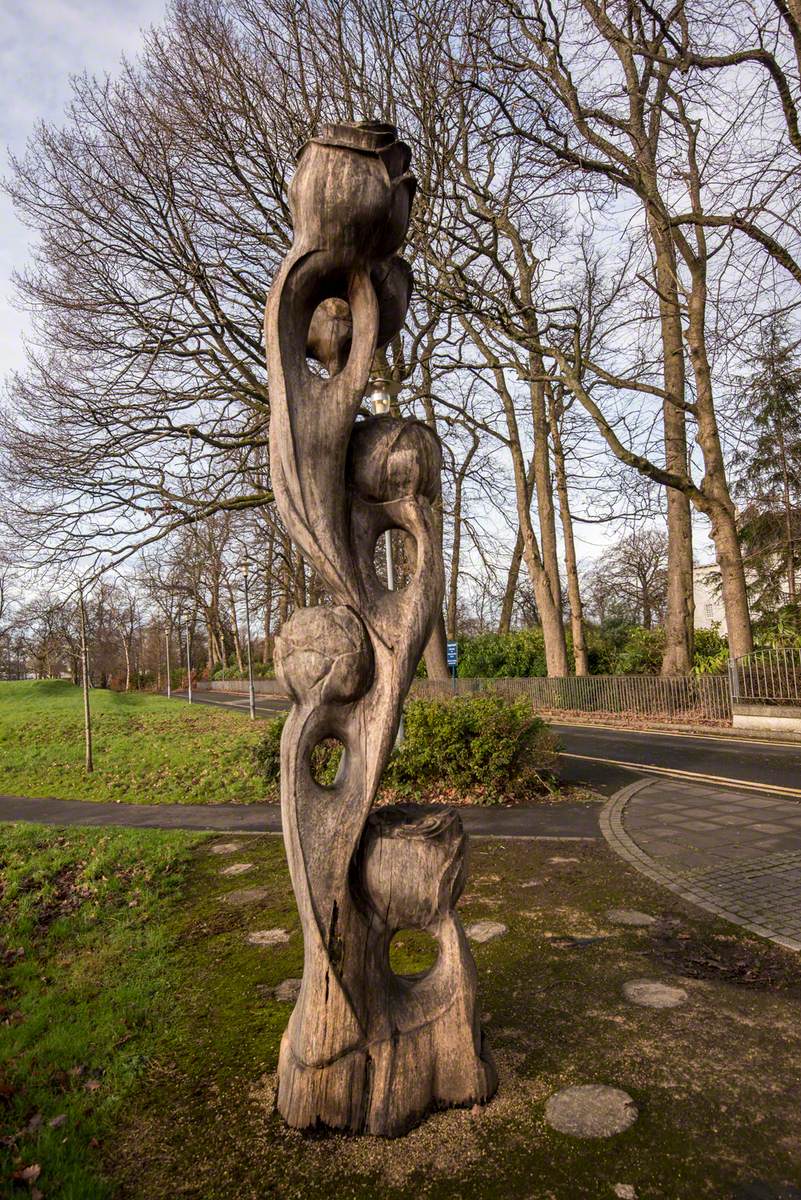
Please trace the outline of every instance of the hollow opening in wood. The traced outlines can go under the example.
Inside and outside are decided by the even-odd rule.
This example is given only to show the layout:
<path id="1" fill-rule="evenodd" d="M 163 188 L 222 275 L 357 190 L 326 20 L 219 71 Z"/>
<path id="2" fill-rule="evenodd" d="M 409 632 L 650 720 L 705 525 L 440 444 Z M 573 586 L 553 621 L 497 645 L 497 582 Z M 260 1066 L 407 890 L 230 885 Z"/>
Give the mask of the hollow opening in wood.
<path id="1" fill-rule="evenodd" d="M 310 375 L 321 380 L 332 379 L 342 371 L 346 364 L 352 346 L 353 324 L 351 310 L 347 301 L 339 295 L 333 294 L 321 300 L 312 313 L 306 340 L 306 366 Z"/>
<path id="2" fill-rule="evenodd" d="M 345 745 L 337 737 L 325 737 L 316 744 L 310 753 L 309 766 L 311 776 L 318 785 L 325 788 L 332 788 L 336 783 L 339 773 L 342 768 Z"/>
<path id="3" fill-rule="evenodd" d="M 432 935 L 422 930 L 400 930 L 393 938 L 389 950 L 389 960 L 390 968 L 394 974 L 407 977 L 423 974 L 430 970 L 436 962 L 439 954 L 439 945 Z"/>
<path id="4" fill-rule="evenodd" d="M 394 591 L 403 591 L 408 585 L 414 571 L 415 540 L 405 529 L 393 528 L 379 534 L 375 544 L 373 558 L 373 566 L 378 580 L 384 587 Z M 388 546 L 391 547 L 392 562 L 390 567 Z"/>

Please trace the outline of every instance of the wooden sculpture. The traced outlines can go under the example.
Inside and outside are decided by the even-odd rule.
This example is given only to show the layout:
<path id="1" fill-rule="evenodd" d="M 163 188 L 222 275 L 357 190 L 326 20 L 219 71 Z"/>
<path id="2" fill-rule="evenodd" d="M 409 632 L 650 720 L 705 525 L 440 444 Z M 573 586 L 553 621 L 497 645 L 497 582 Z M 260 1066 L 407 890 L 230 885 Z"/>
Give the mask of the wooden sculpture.
<path id="1" fill-rule="evenodd" d="M 281 756 L 282 821 L 289 865 L 304 932 L 304 971 L 300 995 L 283 1038 L 279 1061 L 278 1108 L 289 1124 L 302 1129 L 319 1125 L 390 1136 L 400 1134 L 431 1108 L 484 1102 L 495 1090 L 496 1077 L 477 1018 L 475 967 L 454 906 L 464 885 L 466 839 L 457 814 L 401 807 L 370 810 L 397 732 L 403 702 L 443 598 L 443 567 L 432 507 L 440 495 L 441 448 L 433 430 L 417 421 L 384 416 L 358 418 L 376 350 L 400 332 L 410 300 L 411 270 L 396 253 L 405 238 L 416 181 L 408 171 L 410 153 L 390 124 L 331 125 L 303 147 L 290 189 L 295 238 L 269 295 L 265 323 L 271 409 L 270 448 L 272 482 L 279 513 L 298 548 L 323 579 L 334 604 L 297 610 L 283 627 L 275 647 L 276 668 L 294 702 L 283 733 Z M 389 967 L 389 945 L 397 930 L 427 929 L 439 943 L 438 961 L 423 975 L 400 978 Z M 401 529 L 413 543 L 413 576 L 404 590 L 388 592 L 373 567 L 376 542 L 388 529 Z M 345 747 L 336 781 L 329 788 L 315 782 L 310 765 L 313 748 L 332 737 Z"/>

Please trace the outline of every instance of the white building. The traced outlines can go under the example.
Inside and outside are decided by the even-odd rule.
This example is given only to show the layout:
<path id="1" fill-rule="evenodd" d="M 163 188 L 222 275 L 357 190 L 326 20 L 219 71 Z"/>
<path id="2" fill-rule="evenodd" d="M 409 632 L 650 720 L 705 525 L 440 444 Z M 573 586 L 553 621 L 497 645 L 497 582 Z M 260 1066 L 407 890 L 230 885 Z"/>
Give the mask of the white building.
<path id="1" fill-rule="evenodd" d="M 715 563 L 695 566 L 693 570 L 693 583 L 695 610 L 694 615 L 694 628 L 709 628 L 718 624 L 721 635 L 727 636 L 727 629 L 725 611 L 721 591 L 719 569 Z"/>

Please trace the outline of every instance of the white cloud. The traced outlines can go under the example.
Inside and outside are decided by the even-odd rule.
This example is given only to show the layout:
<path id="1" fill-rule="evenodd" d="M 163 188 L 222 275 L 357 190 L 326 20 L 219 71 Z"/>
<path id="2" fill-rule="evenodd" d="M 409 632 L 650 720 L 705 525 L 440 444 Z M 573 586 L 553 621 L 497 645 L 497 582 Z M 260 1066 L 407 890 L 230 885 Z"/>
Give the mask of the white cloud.
<path id="1" fill-rule="evenodd" d="M 166 0 L 0 0 L 2 15 L 0 47 L 0 145 L 4 151 L 20 155 L 38 120 L 58 122 L 70 95 L 70 77 L 85 71 L 92 73 L 114 72 L 122 55 L 134 56 L 141 42 L 141 30 L 162 20 Z M 0 377 L 22 364 L 25 316 L 12 306 L 11 273 L 25 265 L 30 243 L 28 230 L 18 221 L 7 198 L 0 195 Z M 8 161 L 4 152 L 4 173 Z"/>

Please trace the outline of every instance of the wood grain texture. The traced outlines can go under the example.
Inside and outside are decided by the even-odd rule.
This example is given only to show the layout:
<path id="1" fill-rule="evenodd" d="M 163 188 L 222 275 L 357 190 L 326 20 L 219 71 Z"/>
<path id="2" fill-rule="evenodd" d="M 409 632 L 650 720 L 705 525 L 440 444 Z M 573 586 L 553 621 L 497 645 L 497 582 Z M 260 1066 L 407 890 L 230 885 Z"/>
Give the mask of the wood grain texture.
<path id="1" fill-rule="evenodd" d="M 411 295 L 411 270 L 397 254 L 405 237 L 415 182 L 408 170 L 410 154 L 392 126 L 370 123 L 328 127 L 302 149 L 290 190 L 295 238 L 269 295 L 265 320 L 271 410 L 270 443 L 272 482 L 279 511 L 292 539 L 324 580 L 334 606 L 297 610 L 275 640 L 276 668 L 294 702 L 283 732 L 281 755 L 282 820 L 290 870 L 304 932 L 304 971 L 300 994 L 283 1039 L 279 1062 L 278 1107 L 289 1124 L 303 1129 L 320 1125 L 390 1136 L 402 1133 L 430 1108 L 484 1101 L 495 1091 L 496 1077 L 476 1016 L 476 971 L 454 906 L 464 883 L 466 841 L 458 815 L 401 808 L 370 811 L 396 735 L 404 698 L 441 607 L 444 585 L 441 549 L 432 507 L 440 495 L 441 449 L 434 431 L 418 421 L 358 416 L 376 351 L 401 329 Z M 389 944 L 399 928 L 427 929 L 438 941 L 440 957 L 422 977 L 400 978 L 389 969 Z M 414 545 L 412 578 L 402 591 L 388 592 L 373 568 L 376 540 L 388 529 L 402 529 Z M 309 759 L 317 743 L 333 736 L 345 747 L 334 786 L 322 787 L 312 776 Z"/>

